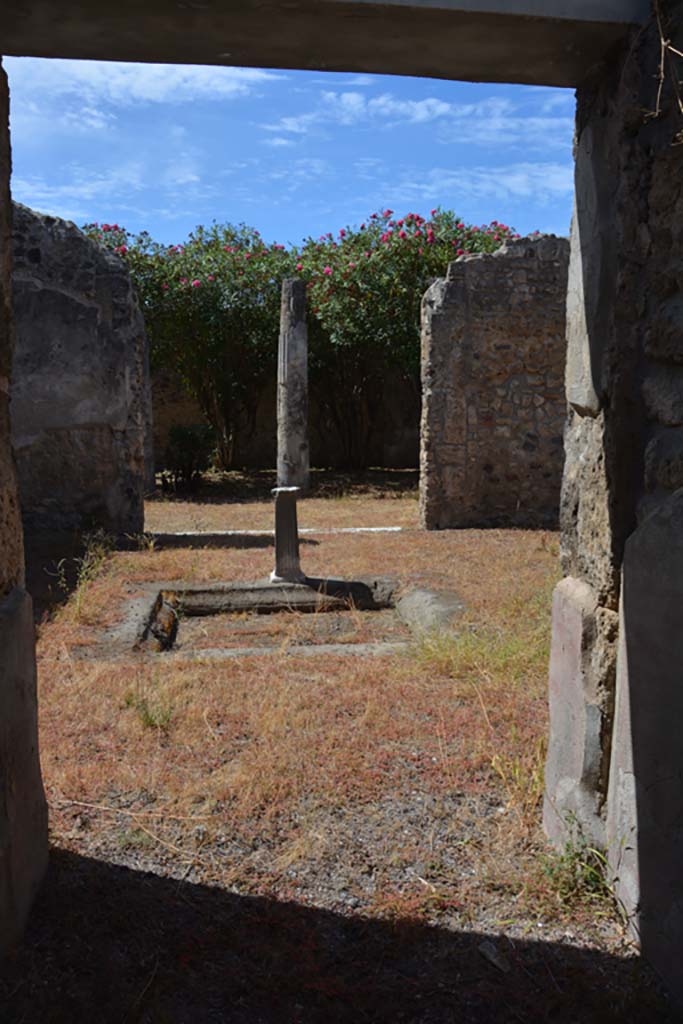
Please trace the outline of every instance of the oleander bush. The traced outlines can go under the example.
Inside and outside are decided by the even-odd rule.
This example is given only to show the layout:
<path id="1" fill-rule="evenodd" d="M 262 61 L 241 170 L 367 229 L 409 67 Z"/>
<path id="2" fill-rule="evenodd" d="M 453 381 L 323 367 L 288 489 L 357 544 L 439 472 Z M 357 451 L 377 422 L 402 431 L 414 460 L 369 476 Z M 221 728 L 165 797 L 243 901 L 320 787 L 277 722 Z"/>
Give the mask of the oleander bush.
<path id="1" fill-rule="evenodd" d="M 182 245 L 161 245 L 145 232 L 135 236 L 116 224 L 86 224 L 86 234 L 121 255 L 130 266 L 145 318 L 153 365 L 171 368 L 198 403 L 216 436 L 218 464 L 227 469 L 233 464 L 236 435 L 253 432 L 259 396 L 276 371 L 281 281 L 289 275 L 306 279 L 309 297 L 309 351 L 311 382 L 323 414 L 336 432 L 347 468 L 364 469 L 370 440 L 382 410 L 382 385 L 389 371 L 400 374 L 419 388 L 419 325 L 421 297 L 435 278 L 445 275 L 449 261 L 467 253 L 492 252 L 515 234 L 511 228 L 495 221 L 485 226 L 468 226 L 452 212 L 435 208 L 428 219 L 412 212 L 399 219 L 387 209 L 373 214 L 360 227 L 347 227 L 289 249 L 279 244 L 266 244 L 254 227 L 228 224 L 197 228 Z"/>

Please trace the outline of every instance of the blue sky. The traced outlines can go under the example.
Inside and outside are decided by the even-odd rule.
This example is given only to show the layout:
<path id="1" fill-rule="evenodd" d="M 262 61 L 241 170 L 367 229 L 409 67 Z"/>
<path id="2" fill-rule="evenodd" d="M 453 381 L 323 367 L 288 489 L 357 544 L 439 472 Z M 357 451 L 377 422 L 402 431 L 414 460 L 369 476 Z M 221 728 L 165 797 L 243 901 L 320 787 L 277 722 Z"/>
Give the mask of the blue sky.
<path id="1" fill-rule="evenodd" d="M 434 206 L 450 207 L 471 224 L 500 220 L 525 233 L 536 230 L 568 234 L 573 190 L 572 144 L 574 97 L 570 90 L 477 84 L 387 76 L 5 58 L 10 83 L 14 198 L 35 208 L 83 223 L 92 220 L 119 223 L 134 231 L 145 229 L 162 242 L 180 242 L 197 224 L 218 221 L 244 222 L 259 229 L 266 240 L 289 244 L 364 220 L 371 211 L 389 206 L 400 214 L 412 211 L 427 215 Z"/>

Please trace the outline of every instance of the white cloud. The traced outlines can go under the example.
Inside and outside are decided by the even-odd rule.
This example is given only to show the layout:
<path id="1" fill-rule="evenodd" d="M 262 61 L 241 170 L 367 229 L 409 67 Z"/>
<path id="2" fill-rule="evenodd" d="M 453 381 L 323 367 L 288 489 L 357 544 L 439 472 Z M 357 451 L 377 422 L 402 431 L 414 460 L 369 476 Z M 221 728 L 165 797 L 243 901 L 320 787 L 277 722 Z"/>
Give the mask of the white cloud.
<path id="1" fill-rule="evenodd" d="M 35 209 L 46 211 L 54 215 L 80 220 L 88 216 L 93 203 L 104 204 L 111 203 L 119 197 L 130 197 L 131 193 L 140 192 L 145 186 L 142 164 L 131 162 L 104 172 L 95 172 L 79 164 L 75 164 L 66 169 L 69 174 L 68 180 L 57 183 L 49 182 L 42 176 L 36 175 L 24 178 L 13 176 L 11 181 L 12 195 L 14 199 Z"/>
<path id="2" fill-rule="evenodd" d="M 320 120 L 320 115 L 314 112 L 310 112 L 295 116 L 286 116 L 281 118 L 278 122 L 271 124 L 265 124 L 262 126 L 265 130 L 278 133 L 287 132 L 294 134 L 306 134 L 315 123 Z"/>
<path id="3" fill-rule="evenodd" d="M 536 204 L 542 205 L 570 197 L 574 188 L 574 169 L 571 163 L 563 164 L 554 162 L 534 163 L 525 162 L 499 166 L 450 169 L 446 168 L 433 168 L 426 174 L 405 176 L 395 185 L 386 187 L 386 194 L 394 205 L 419 202 L 438 201 L 456 208 L 461 197 L 472 199 L 494 199 L 502 201 L 519 201 L 533 199 Z"/>
<path id="4" fill-rule="evenodd" d="M 105 101 L 115 105 L 124 106 L 136 103 L 185 103 L 200 100 L 220 100 L 245 96 L 264 83 L 281 79 L 282 75 L 262 69 L 87 61 L 10 57 L 5 60 L 12 90 L 24 101 L 27 96 L 36 95 L 43 97 L 73 96 L 91 107 Z"/>
<path id="5" fill-rule="evenodd" d="M 294 142 L 290 139 L 285 138 L 281 136 L 277 136 L 261 140 L 263 144 L 276 148 L 289 147 L 294 145 Z"/>
<path id="6" fill-rule="evenodd" d="M 369 87 L 376 83 L 372 75 L 362 74 L 351 76 L 344 84 L 348 86 L 357 88 L 362 87 Z"/>
<path id="7" fill-rule="evenodd" d="M 403 124 L 412 125 L 438 124 L 437 140 L 444 144 L 460 144 L 490 146 L 516 146 L 535 149 L 570 148 L 573 135 L 573 117 L 545 115 L 535 105 L 529 112 L 518 109 L 508 98 L 490 97 L 476 103 L 459 104 L 432 97 L 417 100 L 400 98 L 390 93 L 371 98 L 358 91 L 333 92 L 328 90 L 321 93 L 317 109 L 297 115 L 291 115 L 262 127 L 283 137 L 288 134 L 304 135 L 331 125 L 347 127 L 379 124 L 383 129 Z"/>

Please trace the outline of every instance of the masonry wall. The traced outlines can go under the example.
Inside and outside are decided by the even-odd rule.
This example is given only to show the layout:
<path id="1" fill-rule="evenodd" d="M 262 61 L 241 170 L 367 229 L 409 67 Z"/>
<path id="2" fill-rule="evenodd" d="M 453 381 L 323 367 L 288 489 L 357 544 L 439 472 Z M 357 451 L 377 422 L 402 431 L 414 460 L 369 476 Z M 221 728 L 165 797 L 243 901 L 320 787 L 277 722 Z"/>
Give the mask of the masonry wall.
<path id="1" fill-rule="evenodd" d="M 10 157 L 8 118 L 9 104 L 7 80 L 0 60 L 0 653 L 0 953 L 4 952 L 18 940 L 47 864 L 47 813 L 40 772 L 38 748 L 35 652 L 35 641 L 31 600 L 23 586 L 23 544 L 9 427 L 9 381 L 12 360 L 11 267 L 11 207 L 9 199 Z"/>
<path id="2" fill-rule="evenodd" d="M 661 39 L 654 17 L 645 31 L 634 34 L 620 53 L 577 91 L 576 212 L 573 228 L 568 306 L 567 398 L 570 404 L 561 513 L 561 555 L 565 577 L 554 594 L 550 680 L 550 730 L 544 820 L 548 834 L 560 845 L 576 830 L 606 846 L 618 894 L 646 956 L 663 975 L 676 999 L 683 1004 L 680 952 L 683 947 L 683 743 L 683 402 L 683 199 L 682 116 L 671 83 L 681 77 L 681 58 L 668 54 L 660 110 L 656 109 Z M 683 2 L 661 3 L 662 31 L 676 49 L 683 49 Z"/>
<path id="3" fill-rule="evenodd" d="M 144 327 L 125 262 L 92 242 L 71 223 L 14 204 L 13 231 L 13 295 L 16 339 L 12 388 L 12 432 L 17 464 L 20 498 L 25 529 L 29 533 L 88 529 L 100 526 L 115 535 L 141 533 L 144 525 L 145 438 L 149 425 L 149 378 Z"/>
<path id="4" fill-rule="evenodd" d="M 422 309 L 422 380 L 423 392 L 420 461 L 420 512 L 422 525 L 427 529 L 504 524 L 535 524 L 557 520 L 563 460 L 562 437 L 566 412 L 563 383 L 565 354 L 565 310 L 569 247 L 566 239 L 549 236 L 516 240 L 495 253 L 462 257 L 450 265 L 447 278 L 434 283 L 424 297 Z"/>

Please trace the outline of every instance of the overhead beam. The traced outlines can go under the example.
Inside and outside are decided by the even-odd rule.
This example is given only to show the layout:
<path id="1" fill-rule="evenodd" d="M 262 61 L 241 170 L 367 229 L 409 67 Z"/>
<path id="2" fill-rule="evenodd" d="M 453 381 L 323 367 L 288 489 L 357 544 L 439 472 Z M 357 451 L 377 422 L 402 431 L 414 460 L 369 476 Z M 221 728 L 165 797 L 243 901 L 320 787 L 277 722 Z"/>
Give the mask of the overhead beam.
<path id="1" fill-rule="evenodd" d="M 0 7 L 0 51 L 6 55 L 309 69 L 396 74 L 480 81 L 576 86 L 634 26 L 648 17 L 649 0 L 383 0 L 209 0 L 147 0 L 143 5 L 137 0 L 16 0 Z"/>

